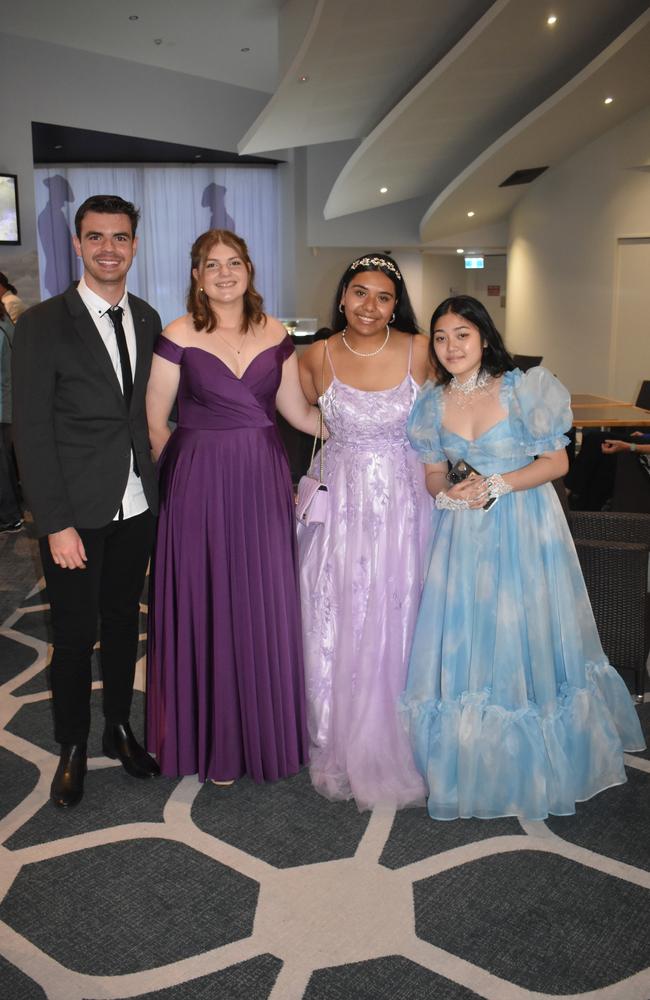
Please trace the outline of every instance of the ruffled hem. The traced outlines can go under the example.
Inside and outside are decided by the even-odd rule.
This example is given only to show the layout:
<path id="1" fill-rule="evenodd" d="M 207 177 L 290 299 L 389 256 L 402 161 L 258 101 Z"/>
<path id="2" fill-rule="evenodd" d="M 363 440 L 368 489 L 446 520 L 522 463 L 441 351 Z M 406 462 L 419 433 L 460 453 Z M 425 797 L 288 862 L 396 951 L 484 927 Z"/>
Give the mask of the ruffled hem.
<path id="1" fill-rule="evenodd" d="M 527 820 L 544 820 L 549 814 L 574 815 L 576 802 L 587 800 L 607 788 L 626 781 L 623 752 L 644 750 L 645 745 L 639 721 L 626 686 L 611 665 L 606 662 L 586 665 L 586 687 L 560 686 L 555 711 L 544 714 L 534 702 L 515 712 L 490 703 L 490 691 L 466 692 L 454 701 L 420 700 L 404 695 L 400 707 L 411 738 L 416 764 L 428 787 L 428 812 L 435 819 L 518 817 Z"/>

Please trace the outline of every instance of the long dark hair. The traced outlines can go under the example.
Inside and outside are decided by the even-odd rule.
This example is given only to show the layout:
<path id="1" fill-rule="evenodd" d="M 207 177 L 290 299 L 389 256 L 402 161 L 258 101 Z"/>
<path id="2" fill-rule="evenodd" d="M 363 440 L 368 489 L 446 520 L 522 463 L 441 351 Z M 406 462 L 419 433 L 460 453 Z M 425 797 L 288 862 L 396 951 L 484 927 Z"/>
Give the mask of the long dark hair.
<path id="1" fill-rule="evenodd" d="M 370 271 L 380 271 L 392 281 L 395 287 L 395 297 L 394 318 L 389 321 L 389 325 L 407 333 L 416 334 L 420 332 L 404 281 L 396 262 L 386 254 L 369 253 L 349 263 L 338 284 L 333 303 L 331 325 L 333 333 L 339 332 L 346 327 L 345 315 L 338 309 L 348 284 L 356 275 Z"/>
<path id="2" fill-rule="evenodd" d="M 248 286 L 243 298 L 243 308 L 242 331 L 247 330 L 249 325 L 255 323 L 265 323 L 266 317 L 263 311 L 263 299 L 254 286 L 255 269 L 250 257 L 246 243 L 241 237 L 229 230 L 221 229 L 210 229 L 197 238 L 191 249 L 191 268 L 197 270 L 205 264 L 211 250 L 216 244 L 221 243 L 229 247 L 243 260 L 248 272 Z M 194 330 L 204 330 L 209 333 L 218 327 L 218 318 L 213 311 L 207 296 L 200 286 L 200 282 L 191 273 L 187 304 L 188 312 L 192 314 Z"/>
<path id="3" fill-rule="evenodd" d="M 437 322 L 441 317 L 450 313 L 457 314 L 470 322 L 478 328 L 482 340 L 485 344 L 482 357 L 480 370 L 494 376 L 498 376 L 515 368 L 513 360 L 506 348 L 501 336 L 487 310 L 480 301 L 468 295 L 458 295 L 446 299 L 437 307 L 432 316 L 430 326 L 429 357 L 439 383 L 448 383 L 452 376 L 436 357 L 434 346 L 434 332 Z"/>

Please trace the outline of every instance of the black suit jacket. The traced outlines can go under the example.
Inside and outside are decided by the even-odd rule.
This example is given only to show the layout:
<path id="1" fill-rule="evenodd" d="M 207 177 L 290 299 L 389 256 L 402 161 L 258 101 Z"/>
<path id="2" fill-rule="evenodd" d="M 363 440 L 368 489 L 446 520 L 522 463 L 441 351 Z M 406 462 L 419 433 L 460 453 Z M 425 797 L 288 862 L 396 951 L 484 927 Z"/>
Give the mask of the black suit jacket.
<path id="1" fill-rule="evenodd" d="M 153 513 L 157 512 L 157 480 L 151 459 L 145 408 L 145 393 L 150 370 L 153 346 L 161 328 L 159 314 L 144 301 L 128 294 L 136 336 L 137 356 L 131 404 L 128 409 L 105 345 L 74 284 L 64 293 L 29 309 L 19 318 L 14 336 L 13 367 L 13 432 L 22 485 L 40 536 L 70 527 L 95 528 L 110 524 L 118 511 L 128 479 L 131 449 L 135 451 L 146 499 Z"/>

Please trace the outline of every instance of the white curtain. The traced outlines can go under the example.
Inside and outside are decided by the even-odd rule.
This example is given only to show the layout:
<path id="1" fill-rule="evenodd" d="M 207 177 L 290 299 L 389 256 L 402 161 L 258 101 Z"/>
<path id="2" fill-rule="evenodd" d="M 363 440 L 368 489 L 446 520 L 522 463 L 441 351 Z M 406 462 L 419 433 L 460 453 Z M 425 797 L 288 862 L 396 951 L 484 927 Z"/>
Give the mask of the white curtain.
<path id="1" fill-rule="evenodd" d="M 89 165 L 85 166 L 35 168 L 35 181 L 41 297 L 47 298 L 62 291 L 81 274 L 70 244 L 76 209 L 92 194 L 116 194 L 134 203 L 141 211 L 138 252 L 128 278 L 128 290 L 145 299 L 158 310 L 164 325 L 184 312 L 190 274 L 190 248 L 196 237 L 206 230 L 215 227 L 232 229 L 246 240 L 256 271 L 256 286 L 264 298 L 265 310 L 272 315 L 278 312 L 281 277 L 278 232 L 278 194 L 277 175 L 274 167 L 208 166 Z"/>

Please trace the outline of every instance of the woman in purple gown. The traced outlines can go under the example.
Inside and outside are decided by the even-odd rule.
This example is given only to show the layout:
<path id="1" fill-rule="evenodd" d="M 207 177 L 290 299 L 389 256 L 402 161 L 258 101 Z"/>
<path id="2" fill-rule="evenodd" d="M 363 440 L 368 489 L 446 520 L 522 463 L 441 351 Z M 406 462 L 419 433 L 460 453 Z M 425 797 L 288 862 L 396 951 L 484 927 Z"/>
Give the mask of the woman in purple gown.
<path id="1" fill-rule="evenodd" d="M 419 334 L 406 288 L 397 264 L 388 256 L 371 254 L 352 262 L 343 274 L 336 294 L 331 337 L 310 347 L 300 359 L 304 393 L 321 407 L 331 436 L 324 448 L 324 477 L 330 496 L 325 524 L 299 528 L 303 624 L 312 781 L 317 790 L 331 799 L 355 799 L 360 810 L 381 805 L 401 807 L 424 802 L 424 784 L 414 764 L 408 738 L 397 712 L 398 699 L 404 687 L 412 634 L 416 618 L 434 512 L 416 456 L 406 437 L 406 422 L 420 385 L 428 377 L 427 339 Z"/>
<path id="2" fill-rule="evenodd" d="M 160 337 L 155 351 L 147 395 L 147 409 L 153 453 L 159 460 L 161 503 L 151 581 L 147 683 L 147 743 L 158 758 L 164 775 L 198 774 L 199 779 L 226 785 L 247 773 L 256 783 L 295 774 L 308 759 L 292 487 L 286 455 L 275 425 L 275 406 L 293 426 L 313 434 L 318 428 L 317 411 L 307 403 L 301 390 L 294 346 L 279 321 L 264 314 L 245 242 L 228 230 L 210 230 L 198 238 L 192 249 L 192 273 L 187 314 L 172 322 Z M 178 400 L 178 426 L 170 435 L 168 419 L 174 400 Z"/>

